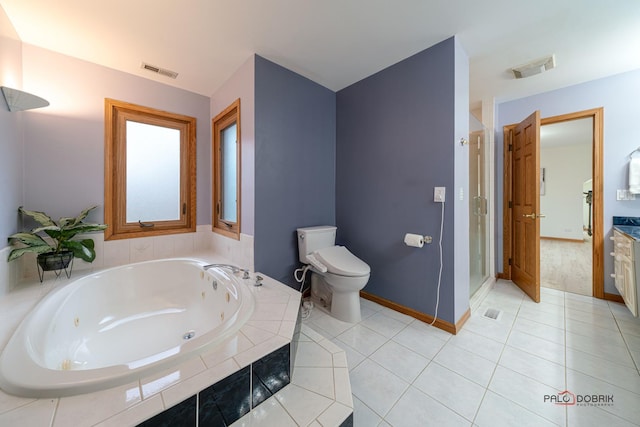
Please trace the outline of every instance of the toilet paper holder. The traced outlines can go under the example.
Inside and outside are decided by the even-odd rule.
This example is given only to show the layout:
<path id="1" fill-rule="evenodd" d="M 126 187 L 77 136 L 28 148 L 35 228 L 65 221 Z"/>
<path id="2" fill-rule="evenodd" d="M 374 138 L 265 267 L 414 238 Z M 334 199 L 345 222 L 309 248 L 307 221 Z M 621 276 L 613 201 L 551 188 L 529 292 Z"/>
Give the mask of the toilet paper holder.
<path id="1" fill-rule="evenodd" d="M 424 244 L 428 244 L 432 243 L 432 237 L 427 235 L 423 236 L 423 235 L 408 233 L 405 234 L 404 243 L 408 246 L 421 248 Z"/>

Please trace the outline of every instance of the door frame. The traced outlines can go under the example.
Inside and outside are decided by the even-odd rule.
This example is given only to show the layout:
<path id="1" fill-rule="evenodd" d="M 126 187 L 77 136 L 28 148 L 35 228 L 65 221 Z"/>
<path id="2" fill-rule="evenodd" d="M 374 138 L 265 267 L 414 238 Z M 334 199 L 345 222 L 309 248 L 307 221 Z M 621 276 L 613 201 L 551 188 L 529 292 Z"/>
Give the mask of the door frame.
<path id="1" fill-rule="evenodd" d="M 592 253 L 592 294 L 595 298 L 619 301 L 618 295 L 604 293 L 604 261 L 603 188 L 603 117 L 604 111 L 603 107 L 587 110 L 545 118 L 541 118 L 541 125 L 563 122 L 578 119 L 591 117 L 593 122 L 592 165 L 593 193 L 593 230 Z M 509 262 L 512 252 L 512 229 L 510 203 L 513 199 L 512 194 L 513 185 L 512 164 L 512 152 L 508 150 L 511 143 L 510 137 L 511 132 L 517 124 L 503 126 L 504 139 L 503 164 L 503 272 L 498 276 L 504 279 L 511 280 L 512 269 Z"/>

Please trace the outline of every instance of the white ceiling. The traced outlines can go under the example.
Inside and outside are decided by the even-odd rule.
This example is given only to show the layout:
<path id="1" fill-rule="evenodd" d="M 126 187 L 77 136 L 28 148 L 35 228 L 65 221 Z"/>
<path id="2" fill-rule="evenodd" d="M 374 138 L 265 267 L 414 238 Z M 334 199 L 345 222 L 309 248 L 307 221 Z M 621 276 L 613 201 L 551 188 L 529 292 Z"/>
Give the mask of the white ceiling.
<path id="1" fill-rule="evenodd" d="M 536 0 L 334 0 L 113 0 L 105 1 L 69 0 L 0 0 L 2 6 L 23 42 L 211 96 L 254 52 L 336 91 L 454 35 L 458 36 L 470 59 L 470 99 L 473 108 L 481 101 L 493 97 L 500 102 L 640 68 L 640 0 Z M 508 69 L 556 53 L 556 69 L 526 79 L 514 80 Z M 140 68 L 141 61 L 179 72 L 177 80 L 154 75 Z"/>

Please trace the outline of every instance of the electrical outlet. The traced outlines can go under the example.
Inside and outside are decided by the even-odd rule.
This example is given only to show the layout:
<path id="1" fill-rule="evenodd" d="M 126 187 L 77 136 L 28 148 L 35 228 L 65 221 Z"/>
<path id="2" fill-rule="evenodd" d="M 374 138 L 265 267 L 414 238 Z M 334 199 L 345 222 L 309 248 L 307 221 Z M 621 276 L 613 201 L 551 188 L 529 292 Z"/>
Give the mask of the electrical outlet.
<path id="1" fill-rule="evenodd" d="M 445 192 L 445 187 L 434 187 L 434 202 L 440 202 L 444 203 L 445 201 L 445 196 L 446 190 Z"/>

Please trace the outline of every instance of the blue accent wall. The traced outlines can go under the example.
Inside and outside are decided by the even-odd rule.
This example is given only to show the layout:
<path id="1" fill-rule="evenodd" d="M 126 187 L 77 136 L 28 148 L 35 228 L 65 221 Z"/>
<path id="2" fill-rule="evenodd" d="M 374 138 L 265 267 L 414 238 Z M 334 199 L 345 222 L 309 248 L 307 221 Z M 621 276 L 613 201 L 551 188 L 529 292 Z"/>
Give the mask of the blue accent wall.
<path id="1" fill-rule="evenodd" d="M 255 213 L 254 256 L 255 270 L 266 274 L 295 288 L 300 288 L 293 278 L 293 270 L 299 267 L 296 231 L 298 227 L 321 225 L 335 225 L 336 96 L 333 91 L 261 57 L 256 55 L 255 62 Z"/>
<path id="2" fill-rule="evenodd" d="M 452 323 L 456 321 L 454 278 L 454 211 L 458 190 L 454 187 L 455 131 L 455 85 L 456 41 L 451 38 L 337 92 L 337 141 L 336 214 L 339 242 L 371 266 L 371 278 L 364 290 L 368 292 L 424 313 L 434 314 L 439 266 L 438 241 L 440 226 L 441 204 L 433 201 L 434 186 L 445 186 L 447 196 L 443 240 L 444 263 L 438 317 Z M 434 236 L 434 243 L 420 249 L 404 246 L 403 239 L 407 232 Z M 468 263 L 468 243 L 462 254 Z M 468 211 L 466 200 L 463 208 Z"/>

